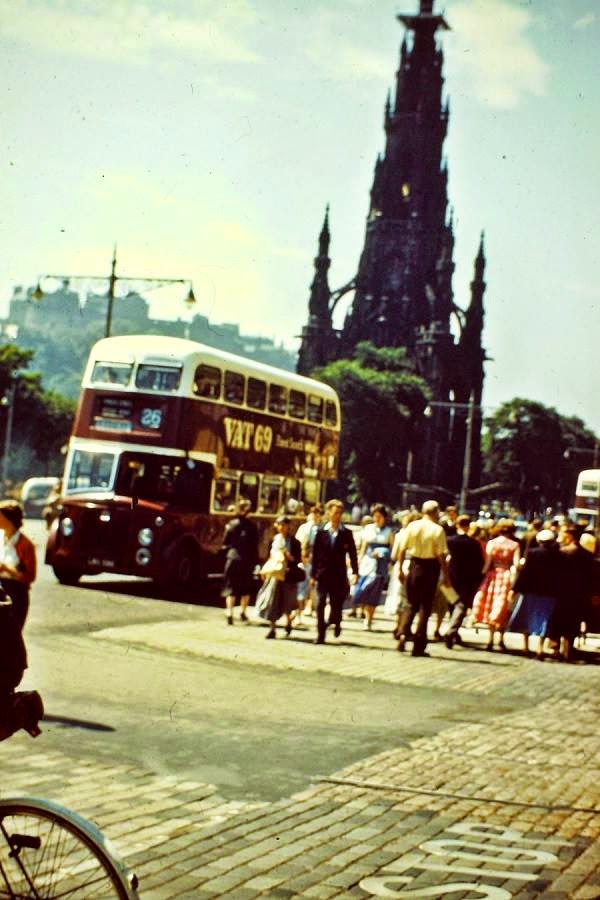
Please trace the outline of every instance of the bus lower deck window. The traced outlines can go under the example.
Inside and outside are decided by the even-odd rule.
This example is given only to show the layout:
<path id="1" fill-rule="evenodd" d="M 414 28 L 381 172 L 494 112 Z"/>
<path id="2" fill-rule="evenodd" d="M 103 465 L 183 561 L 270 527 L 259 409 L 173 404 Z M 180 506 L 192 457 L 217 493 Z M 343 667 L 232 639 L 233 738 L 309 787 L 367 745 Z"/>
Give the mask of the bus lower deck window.
<path id="1" fill-rule="evenodd" d="M 244 403 L 244 397 L 245 379 L 243 375 L 226 370 L 224 382 L 224 397 L 225 401 L 233 404 L 240 405 Z"/>
<path id="2" fill-rule="evenodd" d="M 281 479 L 272 477 L 263 478 L 262 487 L 260 497 L 260 502 L 259 511 L 265 513 L 270 513 L 274 514 L 278 513 L 280 506 Z"/>
<path id="3" fill-rule="evenodd" d="M 320 500 L 321 486 L 319 480 L 304 479 L 302 487 L 302 500 L 306 508 L 316 505 Z"/>
<path id="4" fill-rule="evenodd" d="M 287 406 L 287 389 L 282 386 L 274 384 L 269 384 L 269 411 L 274 413 L 285 414 Z"/>
<path id="5" fill-rule="evenodd" d="M 252 473 L 243 473 L 240 480 L 239 497 L 249 500 L 251 504 L 251 511 L 256 511 L 258 503 L 259 483 L 259 476 Z"/>
<path id="6" fill-rule="evenodd" d="M 237 500 L 237 482 L 232 478 L 220 478 L 215 482 L 215 487 L 213 501 L 213 508 L 217 511 L 225 511 L 229 512 L 234 511 Z"/>
<path id="7" fill-rule="evenodd" d="M 193 385 L 193 392 L 198 396 L 213 399 L 219 399 L 221 392 L 221 371 L 216 367 L 205 365 L 199 365 L 196 370 Z"/>
<path id="8" fill-rule="evenodd" d="M 247 394 L 247 404 L 250 408 L 261 410 L 265 408 L 267 387 L 265 382 L 251 377 L 248 379 Z"/>

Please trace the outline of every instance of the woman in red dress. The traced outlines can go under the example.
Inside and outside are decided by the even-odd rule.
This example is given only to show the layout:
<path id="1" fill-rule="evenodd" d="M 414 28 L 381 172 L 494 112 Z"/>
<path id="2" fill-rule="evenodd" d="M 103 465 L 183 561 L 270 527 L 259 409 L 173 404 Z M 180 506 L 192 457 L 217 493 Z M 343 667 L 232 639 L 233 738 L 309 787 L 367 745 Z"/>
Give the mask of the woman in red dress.
<path id="1" fill-rule="evenodd" d="M 8 500 L 0 502 L 0 529 L 3 539 L 0 545 L 0 584 L 3 590 L 12 600 L 14 616 L 22 630 L 29 608 L 29 595 L 30 587 L 36 577 L 36 558 L 34 544 L 20 531 L 23 520 L 23 512 L 21 506 L 15 501 Z"/>
<path id="2" fill-rule="evenodd" d="M 484 576 L 482 583 L 474 598 L 473 609 L 473 622 L 489 625 L 489 639 L 486 650 L 493 650 L 495 632 L 499 633 L 499 648 L 504 649 L 504 633 L 510 615 L 509 596 L 511 592 L 513 577 L 518 569 L 520 557 L 520 545 L 514 537 L 515 523 L 510 519 L 501 519 L 498 524 L 498 535 L 488 542 L 486 548 L 486 558 L 483 570 Z"/>

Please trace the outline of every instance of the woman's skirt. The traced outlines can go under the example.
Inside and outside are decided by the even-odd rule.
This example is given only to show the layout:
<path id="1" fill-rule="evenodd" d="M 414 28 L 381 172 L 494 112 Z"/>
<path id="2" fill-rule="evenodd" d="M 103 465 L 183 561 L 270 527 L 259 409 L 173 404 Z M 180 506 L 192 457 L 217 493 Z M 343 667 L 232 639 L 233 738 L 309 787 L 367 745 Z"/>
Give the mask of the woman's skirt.
<path id="1" fill-rule="evenodd" d="M 508 599 L 511 588 L 511 573 L 509 569 L 497 568 L 488 572 L 474 598 L 472 618 L 475 623 L 483 623 L 499 628 L 505 628 L 510 614 Z"/>
<path id="2" fill-rule="evenodd" d="M 556 598 L 538 594 L 522 594 L 519 598 L 514 608 L 507 627 L 507 631 L 545 637 L 549 623 L 557 603 Z"/>
<path id="3" fill-rule="evenodd" d="M 252 594 L 255 588 L 253 576 L 253 567 L 243 560 L 239 558 L 226 559 L 224 571 L 224 578 L 221 596 L 225 598 L 231 596 L 238 598 Z"/>
<path id="4" fill-rule="evenodd" d="M 255 612 L 258 618 L 271 622 L 277 621 L 281 616 L 290 614 L 297 609 L 297 584 L 285 582 L 272 577 L 266 579 L 261 586 L 256 597 Z"/>
<path id="5" fill-rule="evenodd" d="M 351 593 L 351 601 L 353 606 L 369 606 L 374 607 L 380 604 L 383 598 L 383 591 L 385 587 L 385 577 L 377 574 L 361 575 Z"/>

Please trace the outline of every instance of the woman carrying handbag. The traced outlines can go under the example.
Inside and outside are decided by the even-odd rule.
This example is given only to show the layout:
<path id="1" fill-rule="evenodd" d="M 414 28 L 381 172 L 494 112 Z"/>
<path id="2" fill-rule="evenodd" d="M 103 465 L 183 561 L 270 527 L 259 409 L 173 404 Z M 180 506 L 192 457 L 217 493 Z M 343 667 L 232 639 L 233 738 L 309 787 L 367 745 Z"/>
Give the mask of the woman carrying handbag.
<path id="1" fill-rule="evenodd" d="M 292 628 L 292 617 L 297 608 L 297 585 L 304 577 L 304 570 L 300 567 L 301 551 L 300 542 L 290 534 L 291 520 L 286 516 L 279 516 L 275 522 L 276 534 L 271 545 L 269 557 L 261 570 L 261 576 L 265 578 L 256 598 L 256 612 L 259 617 L 268 621 L 271 625 L 265 639 L 274 639 L 276 635 L 276 622 L 282 616 L 286 617 L 285 634 L 290 635 Z"/>

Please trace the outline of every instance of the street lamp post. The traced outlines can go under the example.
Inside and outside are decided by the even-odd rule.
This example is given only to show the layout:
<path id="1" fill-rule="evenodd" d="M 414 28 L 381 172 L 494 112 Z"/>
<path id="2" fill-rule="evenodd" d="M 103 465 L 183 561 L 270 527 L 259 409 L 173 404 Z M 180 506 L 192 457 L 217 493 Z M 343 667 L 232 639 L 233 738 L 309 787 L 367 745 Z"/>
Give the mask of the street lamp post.
<path id="1" fill-rule="evenodd" d="M 468 403 L 453 401 L 430 401 L 428 407 L 448 408 L 452 410 L 461 409 L 467 409 L 467 425 L 461 484 L 459 499 L 459 506 L 460 510 L 464 511 L 466 507 L 469 491 L 469 486 L 471 471 L 471 461 L 475 410 L 483 408 L 476 403 L 473 390 L 470 395 Z"/>
<path id="2" fill-rule="evenodd" d="M 70 282 L 108 281 L 106 318 L 105 323 L 105 337 L 111 336 L 112 330 L 113 309 L 116 292 L 116 282 L 124 282 L 141 284 L 152 284 L 157 287 L 173 284 L 189 284 L 189 290 L 184 302 L 191 308 L 195 305 L 196 300 L 191 279 L 179 278 L 163 278 L 129 277 L 121 276 L 116 274 L 117 255 L 117 249 L 115 244 L 112 258 L 110 275 L 106 279 L 107 276 L 47 274 L 39 276 L 37 285 L 32 294 L 32 298 L 37 301 L 43 300 L 44 292 L 42 288 L 42 282 L 46 279 L 56 279 Z"/>
<path id="3" fill-rule="evenodd" d="M 4 406 L 7 410 L 2 461 L 1 476 L 3 494 L 6 490 L 6 486 L 8 478 L 8 470 L 11 446 L 14 415 L 14 409 L 18 374 L 12 377 L 10 387 L 0 401 L 0 405 Z"/>

